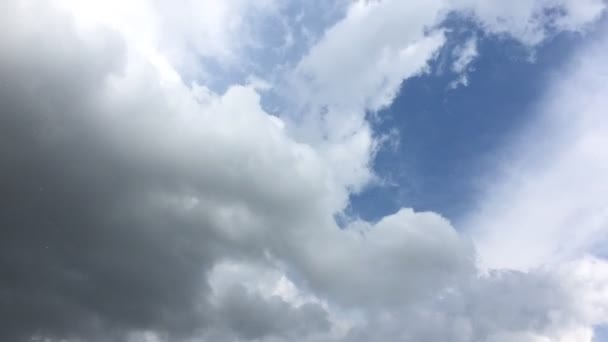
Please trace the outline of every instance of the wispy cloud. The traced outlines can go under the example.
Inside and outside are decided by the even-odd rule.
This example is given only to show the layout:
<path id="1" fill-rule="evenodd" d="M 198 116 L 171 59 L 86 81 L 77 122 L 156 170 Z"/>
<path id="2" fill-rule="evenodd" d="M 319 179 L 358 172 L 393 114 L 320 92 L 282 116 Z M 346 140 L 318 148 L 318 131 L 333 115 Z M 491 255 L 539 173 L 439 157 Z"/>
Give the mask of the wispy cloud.
<path id="1" fill-rule="evenodd" d="M 605 63 L 607 43 L 603 37 L 578 53 L 571 64 L 554 77 L 538 107 L 538 117 L 507 155 L 489 190 L 479 200 L 479 209 L 472 214 L 470 225 L 477 240 L 482 257 L 491 267 L 511 267 L 525 269 L 578 256 L 590 250 L 593 245 L 606 239 L 608 223 L 607 173 L 608 167 L 608 119 L 605 114 L 608 73 Z"/>

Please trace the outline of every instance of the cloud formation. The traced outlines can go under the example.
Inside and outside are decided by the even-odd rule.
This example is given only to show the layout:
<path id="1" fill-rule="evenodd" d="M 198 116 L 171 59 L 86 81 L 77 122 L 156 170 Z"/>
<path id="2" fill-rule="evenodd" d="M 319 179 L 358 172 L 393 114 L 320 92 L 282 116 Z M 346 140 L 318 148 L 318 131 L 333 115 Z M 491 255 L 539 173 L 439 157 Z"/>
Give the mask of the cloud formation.
<path id="1" fill-rule="evenodd" d="M 558 263 L 594 249 L 607 241 L 608 212 L 607 185 L 608 155 L 605 148 L 608 143 L 608 121 L 605 114 L 608 71 L 605 65 L 607 40 L 601 37 L 582 51 L 552 80 L 552 84 L 538 105 L 539 116 L 529 129 L 520 135 L 517 143 L 503 152 L 503 163 L 490 178 L 495 185 L 488 188 L 479 201 L 479 207 L 470 218 L 467 224 L 477 240 L 479 249 L 488 266 L 527 269 L 551 262 Z M 522 252 L 511 256 L 513 248 L 520 248 Z"/>
<path id="2" fill-rule="evenodd" d="M 593 325 L 608 322 L 608 263 L 591 257 L 550 268 L 537 267 L 527 272 L 494 270 L 484 273 L 477 268 L 475 245 L 438 214 L 403 209 L 375 223 L 353 220 L 340 229 L 334 218 L 347 207 L 349 194 L 365 186 L 373 177 L 371 163 L 377 142 L 364 114 L 389 105 L 403 80 L 423 72 L 444 39 L 439 23 L 445 12 L 459 8 L 438 0 L 419 8 L 395 2 L 358 2 L 349 7 L 345 18 L 329 29 L 284 78 L 300 114 L 269 115 L 262 106 L 258 88 L 237 83 L 218 93 L 199 81 L 186 86 L 171 52 L 154 32 L 127 19 L 109 22 L 122 7 L 104 7 L 108 16 L 82 17 L 81 7 L 65 1 L 59 5 L 17 0 L 0 3 L 0 113 L 0 319 L 3 323 L 0 340 L 17 341 L 409 341 L 591 341 Z M 239 25 L 222 28 L 230 19 L 212 16 L 221 23 L 208 25 L 211 45 L 195 46 L 192 57 L 210 54 L 222 58 L 240 51 L 230 43 Z M 149 12 L 173 24 L 183 9 L 168 13 L 163 2 L 134 2 L 137 9 L 162 8 Z M 597 17 L 591 5 L 567 21 L 573 30 Z M 222 2 L 223 14 L 235 6 L 239 24 L 245 22 L 239 11 L 253 11 L 246 2 Z M 190 38 L 162 31 L 176 38 L 177 50 L 186 51 Z M 188 25 L 175 29 L 198 35 L 201 31 Z M 141 32 L 153 35 L 152 41 L 142 38 Z M 393 31 L 407 24 L 407 30 Z"/>

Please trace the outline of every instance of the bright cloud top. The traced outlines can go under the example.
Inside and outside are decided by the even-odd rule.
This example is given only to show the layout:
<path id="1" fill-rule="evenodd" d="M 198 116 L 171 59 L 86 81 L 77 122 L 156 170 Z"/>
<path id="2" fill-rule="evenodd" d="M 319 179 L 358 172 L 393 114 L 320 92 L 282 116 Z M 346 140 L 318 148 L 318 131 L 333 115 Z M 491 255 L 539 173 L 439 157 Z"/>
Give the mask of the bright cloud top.
<path id="1" fill-rule="evenodd" d="M 530 221 L 557 228 L 515 230 L 490 224 L 494 218 L 513 220 L 531 208 L 516 206 L 510 210 L 480 209 L 483 234 L 466 237 L 438 214 L 404 208 L 374 223 L 352 218 L 341 228 L 334 219 L 348 207 L 349 196 L 374 181 L 373 158 L 384 137 L 372 129 L 366 116 L 390 105 L 405 80 L 424 72 L 446 40 L 442 22 L 450 12 L 472 17 L 490 34 L 506 34 L 532 48 L 556 30 L 584 31 L 600 17 L 605 5 L 600 1 L 523 1 L 513 5 L 496 1 L 434 0 L 419 4 L 397 1 L 336 2 L 344 16 L 309 39 L 314 42 L 294 61 L 275 68 L 250 64 L 251 47 L 272 45 L 258 31 L 266 17 L 301 23 L 301 13 L 289 14 L 290 2 L 204 1 L 166 1 L 98 2 L 9 0 L 0 4 L 0 157 L 1 179 L 0 300 L 1 340 L 18 341 L 521 341 L 593 341 L 593 326 L 608 323 L 608 262 L 585 254 L 589 238 L 604 228 L 605 216 L 586 216 L 586 236 L 567 257 L 549 265 L 533 261 L 527 272 L 500 269 L 513 254 L 528 256 L 517 249 L 528 231 L 563 236 L 562 219 Z M 572 131 L 576 142 L 561 159 L 553 157 L 530 172 L 549 173 L 547 181 L 499 198 L 529 198 L 531 206 L 577 169 L 553 166 L 593 162 L 591 172 L 599 178 L 607 157 L 602 151 L 606 129 L 600 120 L 606 74 L 597 72 L 605 43 L 600 42 L 589 60 L 587 51 L 555 90 L 561 97 L 545 109 L 551 113 L 564 107 L 577 112 L 584 101 L 584 113 Z M 220 91 L 207 83 L 215 69 L 240 68 L 251 68 L 250 76 Z M 478 54 L 474 39 L 463 43 L 454 70 L 463 73 Z M 269 93 L 278 98 L 282 112 L 269 114 L 261 101 Z M 479 270 L 477 250 L 497 268 Z M 571 83 L 586 85 L 583 97 L 571 96 Z M 541 260 L 552 260 L 555 246 L 545 245 Z M 583 184 L 601 202 L 606 191 Z M 576 213 L 591 206 L 579 201 Z"/>

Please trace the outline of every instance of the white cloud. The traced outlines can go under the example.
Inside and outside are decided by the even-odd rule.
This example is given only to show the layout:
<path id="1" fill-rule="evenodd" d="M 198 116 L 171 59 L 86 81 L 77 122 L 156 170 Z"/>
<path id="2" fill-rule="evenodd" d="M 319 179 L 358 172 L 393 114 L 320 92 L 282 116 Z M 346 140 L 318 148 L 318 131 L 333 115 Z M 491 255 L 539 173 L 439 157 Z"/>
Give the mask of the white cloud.
<path id="1" fill-rule="evenodd" d="M 532 47 L 541 42 L 556 30 L 583 31 L 601 15 L 607 5 L 601 0 L 536 0 L 512 1 L 454 0 L 456 8 L 473 14 L 474 16 L 488 33 L 509 35 L 527 45 Z"/>
<path id="2" fill-rule="evenodd" d="M 469 224 L 478 243 L 478 248 L 486 264 L 491 267 L 509 267 L 525 269 L 578 256 L 608 237 L 608 151 L 608 122 L 605 115 L 608 71 L 605 65 L 607 42 L 603 39 L 579 54 L 571 64 L 555 79 L 538 107 L 539 118 L 520 139 L 520 143 L 506 156 L 504 167 L 492 181 L 496 184 L 479 200 L 479 209 L 473 215 Z"/>
<path id="3" fill-rule="evenodd" d="M 190 79 L 193 75 L 199 78 L 210 78 L 214 72 L 204 59 L 211 59 L 218 65 L 229 66 L 244 62 L 247 49 L 259 42 L 256 30 L 260 23 L 278 10 L 278 4 L 273 0 L 252 1 L 234 0 L 207 0 L 203 1 L 183 0 L 178 1 L 150 0 L 119 1 L 115 0 L 104 1 L 92 0 L 79 1 L 71 0 L 52 0 L 59 6 L 71 12 L 79 25 L 85 28 L 100 26 L 107 27 L 119 32 L 132 48 L 136 48 L 154 64 L 166 73 L 172 73 L 169 79 L 174 81 L 176 72 Z"/>
<path id="4" fill-rule="evenodd" d="M 326 31 L 322 39 L 302 60 L 296 68 L 297 78 L 306 84 L 301 85 L 303 92 L 313 92 L 303 94 L 305 100 L 321 105 L 361 109 L 377 110 L 391 103 L 402 81 L 420 72 L 436 50 L 444 42 L 441 32 L 426 36 L 424 32 L 425 28 L 434 25 L 438 19 L 442 5 L 442 1 L 431 1 L 422 6 L 412 3 L 392 1 L 382 2 L 355 2 L 350 8 L 345 18 Z"/>
<path id="5" fill-rule="evenodd" d="M 459 79 L 451 83 L 451 87 L 454 88 L 458 87 L 460 85 L 467 86 L 469 82 L 467 72 L 469 71 L 470 65 L 478 56 L 477 43 L 477 37 L 472 37 L 467 40 L 462 46 L 456 48 L 453 53 L 455 59 L 452 65 L 452 71 L 459 75 Z"/>

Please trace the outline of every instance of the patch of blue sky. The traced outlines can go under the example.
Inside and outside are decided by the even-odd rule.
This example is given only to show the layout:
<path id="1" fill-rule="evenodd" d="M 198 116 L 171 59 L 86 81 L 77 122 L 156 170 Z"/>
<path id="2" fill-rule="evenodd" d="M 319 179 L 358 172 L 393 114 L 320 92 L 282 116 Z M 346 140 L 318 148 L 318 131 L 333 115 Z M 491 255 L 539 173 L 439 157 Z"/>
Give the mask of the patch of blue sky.
<path id="1" fill-rule="evenodd" d="M 318 40 L 326 29 L 342 18 L 347 8 L 348 1 L 344 0 L 330 2 L 319 0 L 304 1 L 286 1 L 281 3 L 275 13 L 271 12 L 247 26 L 252 31 L 247 33 L 256 38 L 249 41 L 245 40 L 241 57 L 236 64 L 210 58 L 201 58 L 201 62 L 207 69 L 211 71 L 205 80 L 205 85 L 216 92 L 222 93 L 229 87 L 235 84 L 245 84 L 251 81 L 252 77 L 271 84 L 281 83 L 286 70 L 295 65 Z M 273 114 L 279 114 L 281 99 L 273 92 L 266 92 L 263 98 L 263 104 L 266 109 Z"/>
<path id="2" fill-rule="evenodd" d="M 453 18 L 447 22 L 448 40 L 436 59 L 430 63 L 430 72 L 405 81 L 398 96 L 389 108 L 373 115 L 372 121 L 376 134 L 385 134 L 394 130 L 398 132 L 399 144 L 388 144 L 379 150 L 374 162 L 374 170 L 384 182 L 369 187 L 362 192 L 352 196 L 348 215 L 374 221 L 403 207 L 412 207 L 416 210 L 438 212 L 456 223 L 473 207 L 476 195 L 481 190 L 484 177 L 500 157 L 495 153 L 507 144 L 512 136 L 534 118 L 533 108 L 549 82 L 549 78 L 585 40 L 584 35 L 563 33 L 550 38 L 533 52 L 505 36 L 486 36 L 472 23 L 460 18 Z M 455 58 L 452 51 L 472 37 L 477 37 L 479 57 L 474 60 L 468 71 L 468 86 L 449 87 L 458 77 L 450 67 Z"/>
<path id="3" fill-rule="evenodd" d="M 596 327 L 594 333 L 594 337 L 593 342 L 608 342 L 608 325 L 604 325 L 602 326 Z"/>

